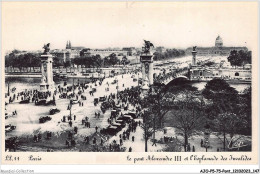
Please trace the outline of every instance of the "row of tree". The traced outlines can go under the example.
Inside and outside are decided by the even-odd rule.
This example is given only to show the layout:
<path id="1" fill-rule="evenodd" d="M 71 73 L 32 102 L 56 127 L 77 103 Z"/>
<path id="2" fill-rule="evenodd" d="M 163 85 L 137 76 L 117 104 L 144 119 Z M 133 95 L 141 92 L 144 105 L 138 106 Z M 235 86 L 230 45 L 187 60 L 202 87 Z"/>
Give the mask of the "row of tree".
<path id="1" fill-rule="evenodd" d="M 186 148 L 189 143 L 189 137 L 197 133 L 197 131 L 204 131 L 204 126 L 208 125 L 212 131 L 217 132 L 217 136 L 223 141 L 223 149 L 224 151 L 232 146 L 240 137 L 234 138 L 236 134 L 243 135 L 251 135 L 251 88 L 246 89 L 243 94 L 239 94 L 234 88 L 230 87 L 226 81 L 221 79 L 214 79 L 208 82 L 204 90 L 200 93 L 195 87 L 191 86 L 190 82 L 182 77 L 174 80 L 167 85 L 159 84 L 155 84 L 155 86 L 141 102 L 144 109 L 143 119 L 143 123 L 142 127 L 144 131 L 145 149 L 147 152 L 147 141 L 150 139 L 155 139 L 155 132 L 163 128 L 165 123 L 176 128 L 179 135 L 183 136 L 184 140 L 181 144 Z"/>
<path id="2" fill-rule="evenodd" d="M 252 57 L 251 59 L 252 53 L 251 51 L 245 51 L 241 50 L 237 51 L 238 50 L 232 50 L 229 55 L 228 57 L 228 61 L 230 62 L 232 66 L 244 66 L 246 64 L 251 64 L 252 62 Z"/>
<path id="3" fill-rule="evenodd" d="M 21 68 L 22 67 L 39 67 L 41 64 L 40 55 L 37 54 L 27 53 L 24 54 L 23 52 L 17 50 L 13 50 L 11 53 L 5 56 L 5 66 L 8 67 L 10 66 L 15 67 Z"/>
<path id="4" fill-rule="evenodd" d="M 154 60 L 162 60 L 164 59 L 173 58 L 185 56 L 185 51 L 180 49 L 167 49 L 166 52 L 162 52 L 158 51 L 154 53 Z"/>
<path id="5" fill-rule="evenodd" d="M 83 65 L 86 67 L 94 67 L 98 68 L 103 67 L 113 66 L 117 64 L 122 65 L 126 65 L 130 63 L 130 62 L 125 55 L 121 60 L 116 56 L 117 55 L 113 53 L 108 56 L 102 59 L 100 55 L 86 55 L 82 54 L 82 56 L 74 58 L 69 61 L 65 62 L 56 56 L 53 57 L 53 66 L 56 67 L 60 66 L 69 67 L 72 65 Z M 41 63 L 40 54 L 32 53 L 25 53 L 21 51 L 15 50 L 14 49 L 11 53 L 5 56 L 5 66 L 8 67 L 19 67 L 17 68 L 24 67 L 40 67 Z"/>

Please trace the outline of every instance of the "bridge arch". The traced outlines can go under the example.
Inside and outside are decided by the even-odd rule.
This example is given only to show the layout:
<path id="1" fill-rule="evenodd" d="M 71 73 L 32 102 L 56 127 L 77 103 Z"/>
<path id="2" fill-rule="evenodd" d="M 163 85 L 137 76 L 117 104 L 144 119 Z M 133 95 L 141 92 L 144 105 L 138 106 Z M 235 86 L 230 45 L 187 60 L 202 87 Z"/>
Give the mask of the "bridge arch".
<path id="1" fill-rule="evenodd" d="M 173 79 L 164 85 L 169 85 L 167 84 L 171 85 L 175 85 L 173 86 L 177 85 L 181 85 L 181 83 L 186 83 L 190 80 L 185 76 L 179 76 Z"/>

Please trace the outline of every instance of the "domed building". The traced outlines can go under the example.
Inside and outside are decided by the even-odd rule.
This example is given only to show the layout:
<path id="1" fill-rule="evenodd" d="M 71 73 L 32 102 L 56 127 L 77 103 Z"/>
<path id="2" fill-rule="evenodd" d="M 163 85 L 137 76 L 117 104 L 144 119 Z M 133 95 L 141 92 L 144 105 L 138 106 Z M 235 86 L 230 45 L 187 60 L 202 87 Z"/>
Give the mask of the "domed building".
<path id="1" fill-rule="evenodd" d="M 223 42 L 222 38 L 218 35 L 218 37 L 216 39 L 215 43 L 215 47 L 222 47 L 223 46 Z"/>
<path id="2" fill-rule="evenodd" d="M 238 50 L 236 51 L 242 50 L 246 51 L 248 50 L 247 47 L 227 47 L 223 46 L 223 39 L 218 35 L 215 41 L 215 46 L 211 47 L 202 47 L 198 46 L 197 49 L 197 55 L 200 56 L 228 56 L 232 50 Z M 192 47 L 190 47 L 185 50 L 186 55 L 191 55 L 192 51 Z"/>

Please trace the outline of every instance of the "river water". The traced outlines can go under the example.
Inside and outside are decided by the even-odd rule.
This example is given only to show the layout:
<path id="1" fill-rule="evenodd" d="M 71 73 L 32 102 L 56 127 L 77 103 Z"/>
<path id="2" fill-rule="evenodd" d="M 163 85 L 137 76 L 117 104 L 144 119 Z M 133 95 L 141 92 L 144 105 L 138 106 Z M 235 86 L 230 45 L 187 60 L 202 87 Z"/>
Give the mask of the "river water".
<path id="1" fill-rule="evenodd" d="M 8 82 L 11 90 L 14 87 L 16 87 L 17 91 L 22 91 L 26 89 L 38 89 L 41 82 L 41 79 L 39 78 L 20 78 L 9 77 L 5 78 L 5 89 L 6 93 L 7 91 Z M 242 92 L 251 85 L 249 84 L 230 84 L 231 87 L 235 88 L 238 92 Z M 198 90 L 202 90 L 205 86 L 207 82 L 197 82 L 193 83 L 193 86 L 198 88 Z M 90 81 L 89 79 L 74 79 L 74 83 L 76 84 L 79 80 L 79 83 Z M 60 81 L 56 79 L 55 84 L 62 84 L 65 82 L 61 80 Z M 73 84 L 73 79 L 68 79 L 67 82 L 69 84 Z"/>

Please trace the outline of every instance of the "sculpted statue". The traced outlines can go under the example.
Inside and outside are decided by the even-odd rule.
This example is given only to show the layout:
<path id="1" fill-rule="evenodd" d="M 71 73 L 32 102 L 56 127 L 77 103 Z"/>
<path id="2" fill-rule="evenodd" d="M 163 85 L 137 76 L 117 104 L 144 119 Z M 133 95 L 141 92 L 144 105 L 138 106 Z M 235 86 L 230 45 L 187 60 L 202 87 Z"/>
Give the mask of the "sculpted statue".
<path id="1" fill-rule="evenodd" d="M 45 76 L 43 74 L 42 76 L 42 80 L 41 78 L 42 83 L 46 83 L 47 80 Z"/>
<path id="2" fill-rule="evenodd" d="M 44 53 L 48 53 L 50 50 L 49 46 L 50 48 L 50 43 L 46 44 L 44 44 L 44 48 L 43 46 L 44 50 Z"/>
<path id="3" fill-rule="evenodd" d="M 197 46 L 193 46 L 193 51 L 196 51 Z"/>
<path id="4" fill-rule="evenodd" d="M 144 49 L 144 53 L 149 53 L 150 51 L 150 47 L 154 47 L 154 45 L 149 41 L 144 40 L 145 44 L 143 45 L 145 46 Z"/>

